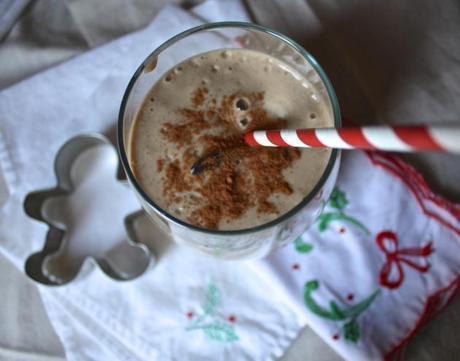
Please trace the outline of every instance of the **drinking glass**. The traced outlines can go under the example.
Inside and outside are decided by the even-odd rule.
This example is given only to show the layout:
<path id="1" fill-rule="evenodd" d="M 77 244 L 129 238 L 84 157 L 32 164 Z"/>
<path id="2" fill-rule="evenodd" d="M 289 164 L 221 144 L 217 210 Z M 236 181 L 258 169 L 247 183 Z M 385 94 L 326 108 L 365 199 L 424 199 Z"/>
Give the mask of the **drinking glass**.
<path id="1" fill-rule="evenodd" d="M 129 161 L 129 140 L 136 114 L 147 93 L 160 78 L 175 65 L 198 54 L 215 50 L 230 49 L 234 48 L 255 50 L 269 55 L 278 59 L 294 68 L 316 88 L 318 96 L 322 97 L 334 122 L 334 127 L 340 127 L 341 120 L 338 102 L 330 81 L 318 63 L 305 49 L 289 38 L 277 32 L 255 24 L 236 22 L 221 22 L 202 25 L 183 32 L 166 41 L 150 54 L 140 65 L 130 80 L 121 103 L 118 122 L 118 144 L 121 161 L 128 179 L 142 206 L 155 224 L 166 232 L 178 243 L 192 246 L 206 253 L 224 259 L 260 258 L 267 255 L 274 250 L 294 240 L 313 224 L 323 210 L 335 184 L 340 162 L 340 151 L 332 150 L 327 165 L 317 183 L 298 205 L 286 213 L 267 223 L 246 229 L 228 231 L 212 230 L 198 227 L 176 218 L 163 209 L 148 196 L 136 179 Z"/>

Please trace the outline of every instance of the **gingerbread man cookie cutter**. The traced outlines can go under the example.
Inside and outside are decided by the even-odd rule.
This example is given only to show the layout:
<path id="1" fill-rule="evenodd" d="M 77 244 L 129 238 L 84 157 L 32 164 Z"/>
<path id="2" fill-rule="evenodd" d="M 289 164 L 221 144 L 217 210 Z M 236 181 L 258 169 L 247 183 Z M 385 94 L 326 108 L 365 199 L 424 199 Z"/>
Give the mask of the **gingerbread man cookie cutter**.
<path id="1" fill-rule="evenodd" d="M 107 254 L 98 257 L 88 256 L 84 258 L 76 272 L 72 272 L 64 277 L 54 275 L 47 267 L 47 262 L 65 248 L 67 231 L 66 226 L 51 217 L 45 206 L 47 201 L 52 198 L 72 195 L 76 189 L 71 172 L 74 164 L 80 155 L 91 148 L 102 145 L 109 145 L 116 154 L 116 150 L 108 139 L 99 134 L 83 134 L 69 140 L 61 147 L 56 156 L 54 166 L 57 183 L 55 187 L 36 191 L 28 194 L 24 201 L 24 209 L 28 216 L 47 225 L 48 229 L 42 249 L 28 257 L 25 263 L 25 273 L 33 280 L 43 285 L 56 286 L 66 284 L 72 281 L 79 273 L 87 259 L 99 267 L 110 278 L 121 281 L 133 279 L 143 274 L 154 261 L 154 256 L 146 245 L 140 242 L 137 237 L 135 224 L 138 219 L 145 216 L 142 210 L 127 215 L 124 219 L 127 244 L 123 244 L 123 253 L 115 258 L 109 258 Z M 126 182 L 122 174 L 121 165 L 118 161 L 116 181 L 121 182 Z M 118 259 L 122 266 L 116 264 Z M 119 258 L 123 258 L 121 263 Z"/>

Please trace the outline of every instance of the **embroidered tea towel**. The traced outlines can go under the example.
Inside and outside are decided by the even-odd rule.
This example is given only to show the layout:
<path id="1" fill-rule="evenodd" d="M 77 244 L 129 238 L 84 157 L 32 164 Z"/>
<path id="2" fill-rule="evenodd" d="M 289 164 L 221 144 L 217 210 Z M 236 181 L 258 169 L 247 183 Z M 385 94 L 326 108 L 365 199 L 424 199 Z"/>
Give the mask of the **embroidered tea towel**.
<path id="1" fill-rule="evenodd" d="M 412 168 L 397 158 L 386 154 L 353 151 L 344 153 L 336 187 L 317 223 L 291 245 L 274 254 L 254 267 L 256 271 L 289 296 L 308 319 L 307 323 L 332 347 L 347 360 L 391 360 L 397 357 L 404 346 L 425 323 L 446 305 L 460 287 L 460 206 L 446 201 L 432 193 L 420 175 Z"/>

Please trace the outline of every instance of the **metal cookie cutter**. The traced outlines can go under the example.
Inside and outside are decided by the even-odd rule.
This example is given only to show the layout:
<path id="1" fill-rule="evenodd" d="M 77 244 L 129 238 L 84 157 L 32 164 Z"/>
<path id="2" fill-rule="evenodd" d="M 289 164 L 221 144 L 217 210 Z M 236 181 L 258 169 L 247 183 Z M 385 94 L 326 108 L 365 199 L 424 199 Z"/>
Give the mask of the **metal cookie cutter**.
<path id="1" fill-rule="evenodd" d="M 71 176 L 72 167 L 79 156 L 85 151 L 95 146 L 108 145 L 116 152 L 111 142 L 103 136 L 98 134 L 89 134 L 74 137 L 65 143 L 59 151 L 56 157 L 54 166 L 57 183 L 56 187 L 37 191 L 28 194 L 24 202 L 24 208 L 27 215 L 32 218 L 47 224 L 49 229 L 42 250 L 29 256 L 25 263 L 25 272 L 33 280 L 42 284 L 55 286 L 66 284 L 75 278 L 86 260 L 85 258 L 76 272 L 71 272 L 64 277 L 56 277 L 47 268 L 47 261 L 65 248 L 67 227 L 52 219 L 46 210 L 46 201 L 55 197 L 71 195 L 75 190 L 75 186 Z M 136 234 L 135 222 L 142 217 L 144 212 L 140 210 L 127 216 L 124 220 L 127 238 L 127 243 L 120 246 L 121 250 L 114 254 L 111 250 L 100 257 L 86 257 L 92 262 L 98 265 L 105 274 L 115 280 L 129 280 L 138 277 L 149 267 L 154 257 L 145 244 L 140 243 Z M 118 163 L 117 181 L 126 181 L 122 176 L 120 163 Z"/>

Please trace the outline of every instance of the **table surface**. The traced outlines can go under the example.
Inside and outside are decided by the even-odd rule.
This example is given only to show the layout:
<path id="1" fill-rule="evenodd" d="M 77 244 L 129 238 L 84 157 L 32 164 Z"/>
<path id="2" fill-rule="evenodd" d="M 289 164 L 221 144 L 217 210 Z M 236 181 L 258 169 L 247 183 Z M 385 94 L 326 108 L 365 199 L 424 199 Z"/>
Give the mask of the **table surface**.
<path id="1" fill-rule="evenodd" d="M 456 0 L 433 1 L 419 0 L 415 7 L 413 1 L 341 0 L 245 0 L 244 3 L 254 22 L 270 27 L 290 36 L 314 55 L 330 77 L 339 98 L 343 114 L 360 124 L 381 123 L 399 124 L 422 123 L 460 123 L 460 101 L 460 3 Z M 201 1 L 185 0 L 151 0 L 96 2 L 88 0 L 49 0 L 30 3 L 12 30 L 0 46 L 0 89 L 100 44 L 146 25 L 164 4 L 173 2 L 188 7 Z M 25 360 L 56 361 L 65 359 L 62 347 L 48 320 L 35 286 L 0 254 L 0 285 L 3 295 L 0 310 L 0 359 L 19 361 Z M 451 305 L 419 334 L 408 347 L 404 355 L 403 360 L 457 360 L 456 351 L 460 349 L 457 336 L 460 332 L 460 299 L 458 296 Z M 433 190 L 451 200 L 460 203 L 460 157 L 452 155 L 418 154 L 403 157 L 423 174 Z M 341 359 L 307 326 L 284 355 L 283 361 L 317 360 L 332 361 Z M 23 333 L 21 327 L 27 327 L 29 332 Z"/>

